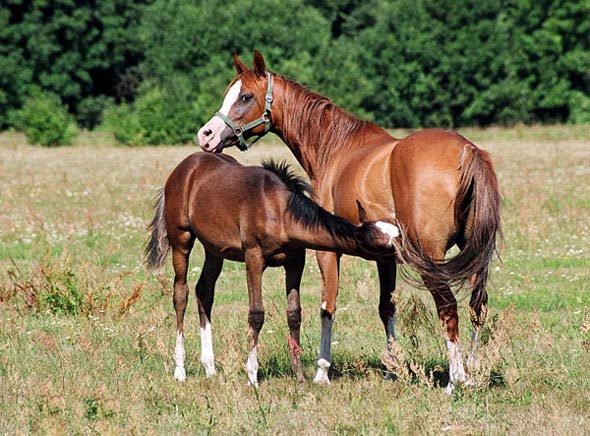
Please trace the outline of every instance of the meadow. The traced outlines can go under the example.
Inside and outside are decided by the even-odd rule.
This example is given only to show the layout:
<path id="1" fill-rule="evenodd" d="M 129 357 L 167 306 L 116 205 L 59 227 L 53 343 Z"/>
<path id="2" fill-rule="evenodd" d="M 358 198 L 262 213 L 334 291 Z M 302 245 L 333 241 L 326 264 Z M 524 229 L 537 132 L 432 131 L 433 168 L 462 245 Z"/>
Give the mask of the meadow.
<path id="1" fill-rule="evenodd" d="M 106 134 L 83 134 L 74 145 L 52 149 L 30 146 L 21 134 L 0 134 L 0 434 L 245 434 L 590 434 L 590 127 L 553 126 L 460 130 L 465 136 L 492 153 L 502 191 L 504 236 L 500 260 L 494 260 L 489 287 L 489 313 L 475 386 L 457 389 L 452 396 L 445 395 L 446 351 L 430 294 L 400 281 L 395 296 L 399 305 L 399 347 L 386 356 L 384 332 L 377 311 L 378 296 L 376 268 L 361 259 L 344 256 L 333 342 L 334 373 L 330 387 L 311 384 L 319 342 L 320 277 L 313 254 L 309 254 L 303 281 L 302 355 L 307 383 L 300 387 L 290 373 L 282 269 L 267 269 L 263 284 L 266 319 L 260 338 L 261 388 L 249 388 L 245 372 L 247 353 L 247 294 L 243 264 L 226 262 L 218 284 L 213 313 L 213 330 L 218 376 L 207 380 L 199 360 L 198 314 L 192 293 L 185 322 L 187 382 L 179 383 L 173 379 L 173 349 L 175 341 L 171 260 L 160 274 L 148 273 L 141 264 L 154 197 L 173 167 L 197 149 L 193 146 L 120 147 Z M 229 152 L 244 163 L 257 164 L 266 156 L 295 161 L 279 140 L 268 137 L 247 153 Z M 463 349 L 469 343 L 468 289 L 458 290 Z M 196 247 L 191 260 L 190 287 L 195 285 L 202 263 L 202 248 Z M 383 378 L 384 363 L 399 377 L 393 382 Z"/>

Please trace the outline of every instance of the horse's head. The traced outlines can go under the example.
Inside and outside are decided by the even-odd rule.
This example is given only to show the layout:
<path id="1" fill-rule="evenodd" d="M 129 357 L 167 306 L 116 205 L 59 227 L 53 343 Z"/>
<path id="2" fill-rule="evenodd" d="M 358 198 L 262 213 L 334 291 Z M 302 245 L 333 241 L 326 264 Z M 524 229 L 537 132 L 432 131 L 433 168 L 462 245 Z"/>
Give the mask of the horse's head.
<path id="1" fill-rule="evenodd" d="M 268 132 L 271 127 L 271 114 L 273 95 L 273 75 L 266 71 L 264 58 L 259 51 L 255 49 L 253 67 L 249 70 L 234 52 L 233 60 L 237 75 L 227 88 L 221 108 L 198 132 L 198 139 L 200 147 L 205 151 L 214 152 L 220 152 L 225 148 L 235 145 L 243 151 L 247 150 L 251 145 L 246 140 L 252 137 L 261 137 Z"/>

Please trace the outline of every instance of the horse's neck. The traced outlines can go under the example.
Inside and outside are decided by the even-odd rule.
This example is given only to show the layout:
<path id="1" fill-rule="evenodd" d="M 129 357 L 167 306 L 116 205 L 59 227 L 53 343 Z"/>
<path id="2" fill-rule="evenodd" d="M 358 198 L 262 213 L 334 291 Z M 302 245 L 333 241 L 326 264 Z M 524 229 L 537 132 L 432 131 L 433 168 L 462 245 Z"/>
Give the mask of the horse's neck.
<path id="1" fill-rule="evenodd" d="M 276 133 L 285 142 L 311 179 L 315 179 L 326 173 L 327 165 L 336 165 L 340 158 L 357 149 L 377 143 L 390 141 L 392 137 L 383 129 L 373 123 L 360 120 L 342 109 L 327 99 L 305 89 L 299 85 L 283 80 L 283 100 L 281 121 Z"/>
<path id="2" fill-rule="evenodd" d="M 358 243 L 355 237 L 357 231 L 352 229 L 354 226 L 351 225 L 351 231 L 346 234 L 341 234 L 338 236 L 331 234 L 328 229 L 320 225 L 314 226 L 310 226 L 303 223 L 292 221 L 288 234 L 292 240 L 300 241 L 309 249 L 324 251 L 337 251 L 346 254 L 354 255 L 358 250 Z"/>

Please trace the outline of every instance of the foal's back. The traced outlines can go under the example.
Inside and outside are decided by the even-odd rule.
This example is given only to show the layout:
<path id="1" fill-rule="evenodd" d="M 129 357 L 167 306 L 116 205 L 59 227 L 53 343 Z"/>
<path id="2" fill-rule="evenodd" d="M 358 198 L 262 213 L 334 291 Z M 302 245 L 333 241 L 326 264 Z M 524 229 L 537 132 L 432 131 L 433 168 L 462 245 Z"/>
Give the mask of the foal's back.
<path id="1" fill-rule="evenodd" d="M 250 244 L 262 243 L 268 245 L 278 244 L 275 235 L 283 235 L 282 223 L 289 193 L 275 175 L 260 167 L 245 167 L 229 156 L 220 154 L 196 153 L 186 158 L 171 174 L 165 186 L 167 235 L 172 236 L 171 245 L 191 243 L 191 234 L 195 235 L 208 250 L 227 259 L 239 261 L 244 261 L 243 250 Z M 275 247 L 266 247 L 272 251 Z M 172 234 L 179 234 L 176 239 Z"/>

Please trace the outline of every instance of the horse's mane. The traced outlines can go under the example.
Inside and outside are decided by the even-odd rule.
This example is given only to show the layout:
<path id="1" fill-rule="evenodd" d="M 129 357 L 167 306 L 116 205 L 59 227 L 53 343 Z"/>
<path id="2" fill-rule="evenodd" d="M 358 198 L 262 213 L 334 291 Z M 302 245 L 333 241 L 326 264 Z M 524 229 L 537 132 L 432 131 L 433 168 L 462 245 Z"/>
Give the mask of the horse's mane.
<path id="1" fill-rule="evenodd" d="M 284 117 L 285 129 L 284 127 L 285 140 L 288 142 L 294 138 L 300 143 L 311 145 L 323 150 L 328 151 L 337 147 L 344 150 L 347 146 L 363 145 L 371 141 L 391 141 L 392 137 L 382 128 L 370 121 L 362 120 L 334 103 L 328 98 L 320 95 L 308 89 L 302 85 L 284 76 L 280 76 L 284 83 L 285 99 L 290 103 L 284 108 L 284 112 L 292 108 L 293 112 Z"/>
<path id="2" fill-rule="evenodd" d="M 311 199 L 314 194 L 309 182 L 297 174 L 292 170 L 287 162 L 283 161 L 277 162 L 272 159 L 262 162 L 262 167 L 278 176 L 281 181 L 291 193 L 288 202 L 288 211 L 294 218 L 296 222 L 300 223 L 307 228 L 312 229 L 320 227 L 328 231 L 332 237 L 343 239 L 348 239 L 357 234 L 359 228 L 346 220 L 337 216 L 331 214 L 322 208 Z"/>

